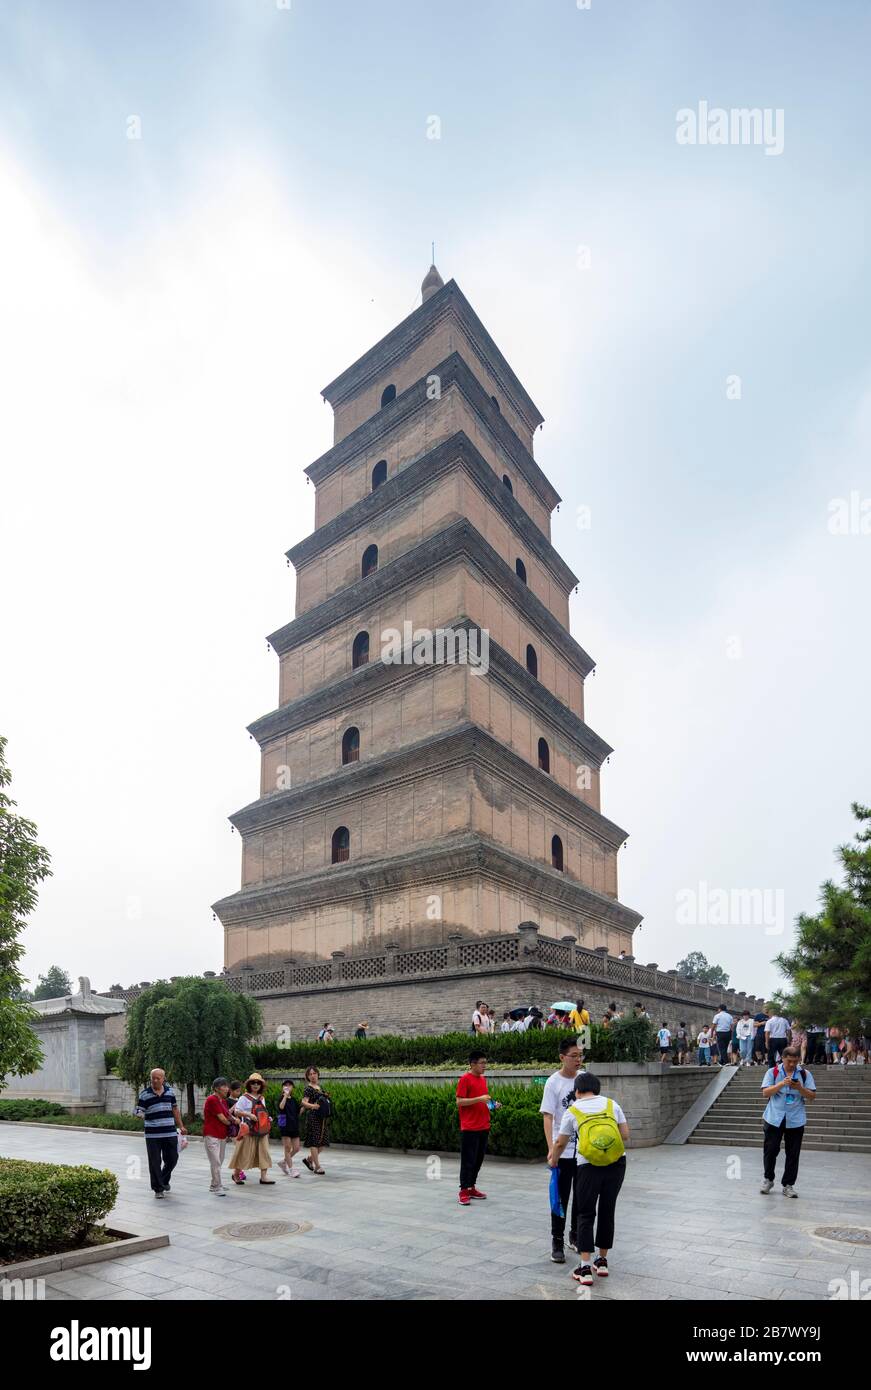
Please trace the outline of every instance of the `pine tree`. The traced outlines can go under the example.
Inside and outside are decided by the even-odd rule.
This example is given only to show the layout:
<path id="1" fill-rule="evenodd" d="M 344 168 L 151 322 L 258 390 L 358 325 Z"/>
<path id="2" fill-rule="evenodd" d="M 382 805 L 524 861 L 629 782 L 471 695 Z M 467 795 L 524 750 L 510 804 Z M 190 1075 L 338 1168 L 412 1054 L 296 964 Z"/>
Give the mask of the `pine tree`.
<path id="1" fill-rule="evenodd" d="M 780 954 L 775 962 L 792 983 L 788 999 L 789 1012 L 805 1024 L 836 1025 L 854 1034 L 871 1032 L 871 808 L 853 802 L 852 811 L 859 824 L 854 844 L 839 847 L 838 854 L 846 878 L 840 886 L 828 879 L 821 887 L 821 911 L 815 916 L 801 914 L 797 920 L 797 938 L 794 950 Z"/>
<path id="2" fill-rule="evenodd" d="M 39 1000 L 60 998 L 72 993 L 72 982 L 67 972 L 58 966 L 52 965 L 46 975 L 38 976 L 38 984 L 33 995 L 34 999 Z"/>
<path id="3" fill-rule="evenodd" d="M 35 1013 L 21 997 L 24 979 L 18 967 L 24 948 L 19 938 L 37 901 L 39 883 L 51 873 L 49 853 L 37 842 L 35 824 L 17 814 L 16 804 L 4 790 L 12 780 L 5 756 L 7 738 L 0 736 L 0 1089 L 5 1075 L 27 1075 L 37 1069 L 42 1061 L 42 1050 L 30 1025 Z"/>

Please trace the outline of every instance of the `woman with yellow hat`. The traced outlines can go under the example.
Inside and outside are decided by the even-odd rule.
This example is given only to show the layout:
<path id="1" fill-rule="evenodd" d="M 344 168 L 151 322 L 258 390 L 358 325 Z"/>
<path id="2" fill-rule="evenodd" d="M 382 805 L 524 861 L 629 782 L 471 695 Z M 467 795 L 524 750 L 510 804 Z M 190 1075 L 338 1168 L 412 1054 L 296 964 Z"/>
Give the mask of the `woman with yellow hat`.
<path id="1" fill-rule="evenodd" d="M 265 1081 L 259 1073 L 255 1072 L 245 1081 L 245 1093 L 236 1101 L 232 1112 L 240 1121 L 240 1130 L 229 1166 L 233 1172 L 233 1180 L 236 1184 L 245 1182 L 244 1174 L 246 1169 L 260 1168 L 260 1184 L 275 1185 L 273 1181 L 266 1176 L 271 1166 L 269 1144 L 269 1133 L 271 1122 L 265 1103 Z"/>

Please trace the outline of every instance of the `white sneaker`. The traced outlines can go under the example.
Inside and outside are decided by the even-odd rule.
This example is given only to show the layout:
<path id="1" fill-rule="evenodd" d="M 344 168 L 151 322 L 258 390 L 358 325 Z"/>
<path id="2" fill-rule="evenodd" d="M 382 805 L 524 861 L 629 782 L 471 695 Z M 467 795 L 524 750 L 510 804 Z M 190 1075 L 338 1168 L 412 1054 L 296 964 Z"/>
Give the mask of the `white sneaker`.
<path id="1" fill-rule="evenodd" d="M 288 1167 L 286 1161 L 282 1160 L 277 1163 L 277 1167 L 283 1172 L 285 1176 L 289 1176 L 289 1172 Z"/>
<path id="2" fill-rule="evenodd" d="M 773 1180 L 764 1179 L 760 1191 L 761 1194 L 766 1195 L 770 1193 L 773 1187 Z"/>
<path id="3" fill-rule="evenodd" d="M 783 1196 L 791 1198 L 797 1198 L 798 1194 L 792 1186 L 785 1185 L 783 1188 Z"/>

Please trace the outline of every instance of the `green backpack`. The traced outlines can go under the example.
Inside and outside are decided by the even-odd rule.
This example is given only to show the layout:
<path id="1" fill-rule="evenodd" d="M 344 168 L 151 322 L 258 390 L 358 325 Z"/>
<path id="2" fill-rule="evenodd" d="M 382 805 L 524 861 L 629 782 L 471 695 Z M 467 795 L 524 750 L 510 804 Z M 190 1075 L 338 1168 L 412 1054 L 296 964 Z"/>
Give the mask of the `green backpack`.
<path id="1" fill-rule="evenodd" d="M 572 1105 L 569 1110 L 575 1117 L 578 1123 L 577 1145 L 579 1154 L 594 1166 L 607 1166 L 619 1160 L 625 1154 L 625 1146 L 614 1114 L 613 1101 L 608 1097 L 605 1110 L 589 1114 Z"/>

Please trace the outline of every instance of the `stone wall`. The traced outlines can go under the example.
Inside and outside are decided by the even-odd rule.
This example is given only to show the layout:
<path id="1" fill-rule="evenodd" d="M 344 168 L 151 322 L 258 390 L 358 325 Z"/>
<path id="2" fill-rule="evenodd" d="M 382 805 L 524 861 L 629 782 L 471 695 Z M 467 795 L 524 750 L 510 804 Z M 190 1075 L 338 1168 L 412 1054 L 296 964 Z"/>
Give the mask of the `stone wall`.
<path id="1" fill-rule="evenodd" d="M 105 1069 L 104 1054 L 105 1044 L 104 1015 L 77 1014 L 71 1010 L 33 1019 L 30 1025 L 43 1050 L 43 1061 L 38 1071 L 22 1076 L 7 1076 L 2 1084 L 5 1098 L 24 1098 L 51 1101 L 85 1111 L 99 1109 L 101 1101 L 100 1080 Z M 108 1016 L 123 1022 L 124 1014 Z"/>

